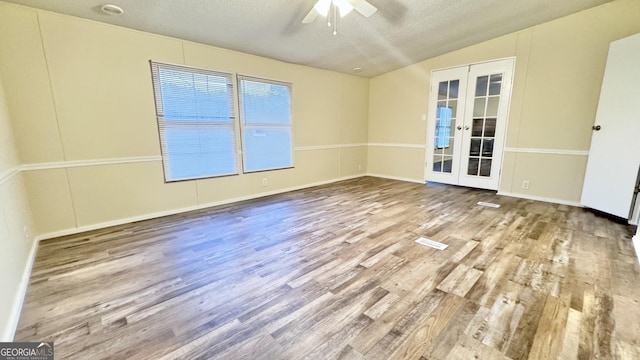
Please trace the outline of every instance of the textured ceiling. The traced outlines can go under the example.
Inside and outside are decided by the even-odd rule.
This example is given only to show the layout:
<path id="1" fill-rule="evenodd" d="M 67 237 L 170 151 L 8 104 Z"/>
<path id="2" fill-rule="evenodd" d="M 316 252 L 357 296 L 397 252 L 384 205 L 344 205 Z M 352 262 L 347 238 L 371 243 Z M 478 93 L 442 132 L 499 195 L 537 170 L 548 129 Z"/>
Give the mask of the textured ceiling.
<path id="1" fill-rule="evenodd" d="M 309 25 L 300 22 L 317 0 L 107 0 L 103 2 L 90 0 L 4 0 L 11 2 L 140 30 L 174 37 L 303 65 L 349 73 L 356 67 L 363 68 L 359 76 L 371 77 L 413 63 L 605 3 L 612 0 L 368 0 L 379 9 L 372 17 L 366 18 L 354 11 L 339 20 L 338 36 L 334 36 L 322 16 Z M 118 17 L 105 15 L 100 12 L 100 5 L 110 3 L 123 7 L 125 13 Z"/>

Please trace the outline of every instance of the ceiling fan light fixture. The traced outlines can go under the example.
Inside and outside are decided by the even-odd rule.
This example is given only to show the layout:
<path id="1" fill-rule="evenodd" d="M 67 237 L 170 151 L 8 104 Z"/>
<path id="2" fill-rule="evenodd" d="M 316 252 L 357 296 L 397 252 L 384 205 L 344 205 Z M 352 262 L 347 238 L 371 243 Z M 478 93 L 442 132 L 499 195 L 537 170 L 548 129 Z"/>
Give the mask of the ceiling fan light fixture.
<path id="1" fill-rule="evenodd" d="M 350 4 L 348 0 L 332 0 L 334 6 L 338 7 L 338 9 L 340 13 L 340 17 L 343 17 L 349 13 L 353 10 L 353 6 Z"/>
<path id="2" fill-rule="evenodd" d="M 333 21 L 335 24 L 338 17 L 338 11 L 341 18 L 342 17 L 355 10 L 366 18 L 370 17 L 377 11 L 376 7 L 372 5 L 366 0 L 318 0 L 313 7 L 302 20 L 302 23 L 307 24 L 312 22 L 320 15 L 328 19 L 328 26 L 331 26 L 331 17 L 333 17 Z"/>
<path id="3" fill-rule="evenodd" d="M 322 15 L 323 17 L 327 17 L 329 14 L 330 7 L 332 3 L 332 0 L 319 0 L 314 6 L 314 8 L 318 14 Z"/>
<path id="4" fill-rule="evenodd" d="M 328 27 L 333 27 L 333 35 L 336 36 L 338 32 L 338 19 L 345 16 L 354 10 L 366 17 L 371 17 L 378 9 L 365 0 L 317 0 L 316 4 L 313 7 L 302 20 L 302 24 L 307 24 L 312 22 L 320 15 L 325 18 Z"/>
<path id="5" fill-rule="evenodd" d="M 352 11 L 354 8 L 348 0 L 319 0 L 314 6 L 316 12 L 324 17 L 328 17 L 331 9 L 331 5 L 335 6 L 338 10 L 341 18 L 343 17 Z"/>

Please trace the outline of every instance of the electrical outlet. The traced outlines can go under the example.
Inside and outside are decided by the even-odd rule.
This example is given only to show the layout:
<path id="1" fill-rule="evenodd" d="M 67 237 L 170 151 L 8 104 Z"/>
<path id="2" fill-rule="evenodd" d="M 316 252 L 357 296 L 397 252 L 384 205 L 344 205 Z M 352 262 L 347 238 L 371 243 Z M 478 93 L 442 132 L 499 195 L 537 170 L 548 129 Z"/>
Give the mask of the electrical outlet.
<path id="1" fill-rule="evenodd" d="M 263 187 L 267 187 L 268 185 L 268 179 L 266 178 L 262 178 L 262 185 Z"/>
<path id="2" fill-rule="evenodd" d="M 362 169 L 362 164 L 358 164 L 358 171 L 361 171 Z"/>
<path id="3" fill-rule="evenodd" d="M 23 228 L 23 230 L 25 237 L 26 240 L 30 240 L 31 236 L 30 232 L 29 227 L 25 225 Z"/>
<path id="4" fill-rule="evenodd" d="M 525 190 L 529 189 L 529 180 L 524 180 L 522 183 L 522 189 L 526 189 Z"/>

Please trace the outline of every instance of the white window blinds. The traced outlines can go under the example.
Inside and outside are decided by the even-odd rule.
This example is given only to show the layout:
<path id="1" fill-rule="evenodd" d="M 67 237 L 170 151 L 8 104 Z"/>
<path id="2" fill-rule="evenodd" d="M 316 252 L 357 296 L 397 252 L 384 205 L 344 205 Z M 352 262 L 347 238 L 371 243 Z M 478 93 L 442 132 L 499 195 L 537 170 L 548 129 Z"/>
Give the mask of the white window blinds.
<path id="1" fill-rule="evenodd" d="M 238 75 L 239 89 L 239 105 L 241 117 L 243 148 L 244 172 L 250 172 L 287 168 L 293 167 L 293 153 L 291 107 L 291 85 L 286 83 Z"/>
<path id="2" fill-rule="evenodd" d="M 166 182 L 174 181 L 237 174 L 236 155 L 236 133 L 234 103 L 234 88 L 231 74 L 153 62 L 151 64 L 157 116 Z"/>

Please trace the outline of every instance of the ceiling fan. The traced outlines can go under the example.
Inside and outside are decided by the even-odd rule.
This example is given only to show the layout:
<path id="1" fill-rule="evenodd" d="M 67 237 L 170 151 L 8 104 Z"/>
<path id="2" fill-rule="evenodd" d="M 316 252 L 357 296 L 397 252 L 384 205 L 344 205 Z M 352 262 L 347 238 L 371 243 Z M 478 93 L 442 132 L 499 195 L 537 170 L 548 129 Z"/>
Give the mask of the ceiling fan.
<path id="1" fill-rule="evenodd" d="M 338 16 L 343 17 L 355 9 L 359 13 L 366 17 L 372 16 L 378 9 L 365 0 L 318 0 L 317 2 L 301 22 L 304 23 L 311 23 L 320 15 L 327 18 L 327 23 L 330 28 L 332 25 L 331 21 L 333 17 L 333 35 L 337 35 L 337 26 Z"/>

